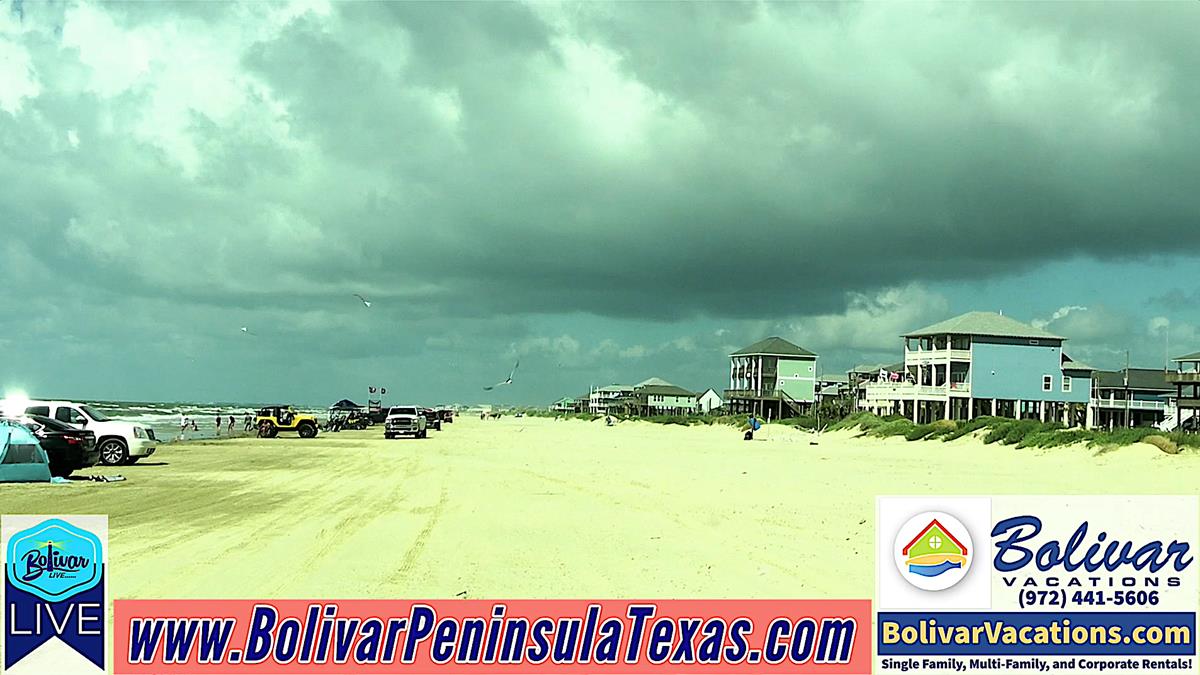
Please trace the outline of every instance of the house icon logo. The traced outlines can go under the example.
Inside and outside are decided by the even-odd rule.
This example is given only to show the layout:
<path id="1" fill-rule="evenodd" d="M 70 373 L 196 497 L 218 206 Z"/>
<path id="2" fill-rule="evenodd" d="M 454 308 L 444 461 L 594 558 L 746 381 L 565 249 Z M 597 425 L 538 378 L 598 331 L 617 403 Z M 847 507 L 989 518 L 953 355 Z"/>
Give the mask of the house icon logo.
<path id="1" fill-rule="evenodd" d="M 896 564 L 901 576 L 912 585 L 923 590 L 938 591 L 950 588 L 963 579 L 969 570 L 973 548 L 969 531 L 957 518 L 945 512 L 925 512 L 913 516 L 898 530 L 894 546 Z"/>

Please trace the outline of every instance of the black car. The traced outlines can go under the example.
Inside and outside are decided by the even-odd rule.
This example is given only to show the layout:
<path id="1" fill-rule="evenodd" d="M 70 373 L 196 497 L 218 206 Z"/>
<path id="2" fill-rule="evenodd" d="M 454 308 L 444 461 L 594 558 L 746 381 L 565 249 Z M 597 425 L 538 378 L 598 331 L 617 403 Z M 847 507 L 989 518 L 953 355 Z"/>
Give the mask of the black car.
<path id="1" fill-rule="evenodd" d="M 52 418 L 38 415 L 30 415 L 14 421 L 30 430 L 38 439 L 42 447 L 48 455 L 51 474 L 57 477 L 67 477 L 75 470 L 92 467 L 99 461 L 100 451 L 96 444 L 94 432 L 84 429 L 79 429 Z"/>
<path id="2" fill-rule="evenodd" d="M 441 415 L 438 411 L 428 408 L 421 408 L 421 412 L 427 421 L 427 428 L 433 429 L 439 431 L 441 430 Z"/>

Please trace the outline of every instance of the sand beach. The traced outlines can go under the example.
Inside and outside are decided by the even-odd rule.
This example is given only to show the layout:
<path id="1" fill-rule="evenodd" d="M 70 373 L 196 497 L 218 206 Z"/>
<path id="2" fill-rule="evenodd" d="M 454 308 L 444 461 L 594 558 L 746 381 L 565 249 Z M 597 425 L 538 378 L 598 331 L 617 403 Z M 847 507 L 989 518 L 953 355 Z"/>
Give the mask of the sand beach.
<path id="1" fill-rule="evenodd" d="M 3 513 L 101 513 L 110 515 L 111 595 L 120 598 L 385 597 L 868 597 L 872 594 L 874 497 L 880 494 L 937 493 L 944 494 L 1193 494 L 1200 490 L 1200 455 L 1189 451 L 1171 457 L 1142 444 L 1102 453 L 1081 446 L 1043 450 L 987 445 L 969 437 L 946 443 L 858 438 L 851 432 L 824 434 L 814 446 L 808 433 L 771 425 L 751 443 L 730 427 L 680 427 L 628 421 L 609 428 L 601 423 L 506 417 L 494 422 L 463 417 L 425 440 L 385 441 L 378 430 L 321 435 L 317 438 L 234 439 L 166 445 L 144 464 L 82 472 L 126 475 L 125 483 L 74 482 L 69 485 L 4 485 L 0 492 Z"/>

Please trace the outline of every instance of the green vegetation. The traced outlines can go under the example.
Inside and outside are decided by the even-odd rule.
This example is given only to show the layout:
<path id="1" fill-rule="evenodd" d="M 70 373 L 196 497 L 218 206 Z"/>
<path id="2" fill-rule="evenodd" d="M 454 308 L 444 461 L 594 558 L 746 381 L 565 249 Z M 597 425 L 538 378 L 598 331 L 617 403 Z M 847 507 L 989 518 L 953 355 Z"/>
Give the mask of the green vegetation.
<path id="1" fill-rule="evenodd" d="M 1020 448 L 1050 448 L 1078 444 L 1085 444 L 1102 452 L 1140 442 L 1150 443 L 1168 454 L 1176 454 L 1184 448 L 1200 449 L 1200 435 L 1177 433 L 1165 434 L 1153 428 L 1123 428 L 1110 431 L 1067 428 L 1057 423 L 1044 423 L 1037 420 L 1017 420 L 995 417 L 982 417 L 964 422 L 941 420 L 928 424 L 917 425 L 905 418 L 893 416 L 882 418 L 870 413 L 859 413 L 845 418 L 830 426 L 830 430 L 849 429 L 861 429 L 864 435 L 883 438 L 901 435 L 910 441 L 940 439 L 946 443 L 970 434 L 978 434 L 984 443 L 1010 445 Z"/>

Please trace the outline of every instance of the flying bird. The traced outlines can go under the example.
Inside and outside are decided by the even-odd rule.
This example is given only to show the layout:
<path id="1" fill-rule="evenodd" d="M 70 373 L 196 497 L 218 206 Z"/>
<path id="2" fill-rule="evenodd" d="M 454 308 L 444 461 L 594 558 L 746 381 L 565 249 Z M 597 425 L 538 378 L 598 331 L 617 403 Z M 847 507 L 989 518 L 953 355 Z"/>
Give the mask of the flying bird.
<path id="1" fill-rule="evenodd" d="M 244 326 L 240 328 L 240 329 L 243 334 L 250 335 L 252 336 L 256 334 L 252 332 L 245 326 Z"/>
<path id="2" fill-rule="evenodd" d="M 370 301 L 363 296 L 359 294 L 353 294 L 353 296 L 359 299 L 366 308 L 370 308 L 372 304 Z"/>
<path id="3" fill-rule="evenodd" d="M 512 384 L 515 372 L 519 366 L 519 359 L 515 364 L 509 375 L 505 380 L 494 385 L 484 387 L 484 391 L 491 391 L 498 387 Z"/>

